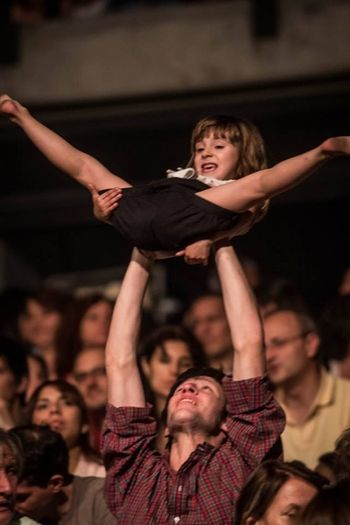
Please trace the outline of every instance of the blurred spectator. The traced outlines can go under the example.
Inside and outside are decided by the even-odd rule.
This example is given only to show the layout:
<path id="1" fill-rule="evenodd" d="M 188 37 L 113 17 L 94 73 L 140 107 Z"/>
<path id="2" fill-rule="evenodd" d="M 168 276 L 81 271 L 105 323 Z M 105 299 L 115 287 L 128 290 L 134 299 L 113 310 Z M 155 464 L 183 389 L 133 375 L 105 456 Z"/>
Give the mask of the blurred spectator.
<path id="1" fill-rule="evenodd" d="M 19 512 L 40 520 L 41 525 L 112 525 L 117 523 L 106 507 L 103 496 L 103 488 L 104 480 L 92 477 L 82 478 L 70 475 L 68 467 L 68 453 L 66 445 L 60 435 L 49 428 L 32 425 L 32 426 L 14 428 L 10 433 L 19 439 L 22 447 L 24 458 L 23 470 L 17 490 L 16 507 Z"/>
<path id="2" fill-rule="evenodd" d="M 295 524 L 301 512 L 322 487 L 327 483 L 326 479 L 309 469 L 299 462 L 284 463 L 279 461 L 270 460 L 264 462 L 256 468 L 241 491 L 237 504 L 235 525 L 242 525 L 275 525 L 279 524 L 290 525 Z"/>
<path id="3" fill-rule="evenodd" d="M 193 302 L 185 315 L 184 322 L 202 345 L 207 359 L 210 366 L 221 370 L 225 373 L 232 373 L 232 345 L 230 332 L 224 308 L 222 297 L 219 295 L 202 295 Z"/>
<path id="4" fill-rule="evenodd" d="M 350 506 L 349 502 L 350 486 L 350 479 L 347 479 L 323 488 L 308 505 L 304 511 L 298 524 L 299 525 L 350 525 Z"/>
<path id="5" fill-rule="evenodd" d="M 333 376 L 320 366 L 317 356 L 320 341 L 317 329 L 313 320 L 307 313 L 290 309 L 274 311 L 266 316 L 264 322 L 268 377 L 275 387 L 275 395 L 285 412 L 287 420 L 286 428 L 282 435 L 283 446 L 286 460 L 300 459 L 311 468 L 315 468 L 317 460 L 320 455 L 333 449 L 335 440 L 346 427 L 350 425 L 350 382 Z"/>
<path id="6" fill-rule="evenodd" d="M 62 317 L 72 298 L 67 293 L 51 289 L 42 289 L 28 295 L 25 302 L 23 311 L 19 316 L 18 323 L 21 339 L 32 346 L 32 353 L 39 355 L 45 360 L 50 378 L 56 378 L 56 350 L 55 339 Z"/>
<path id="7" fill-rule="evenodd" d="M 25 349 L 21 344 L 5 337 L 0 337 L 0 428 L 8 429 L 20 423 L 22 418 L 24 399 L 24 395 L 26 387 L 28 372 Z"/>
<path id="8" fill-rule="evenodd" d="M 171 388 L 180 374 L 192 367 L 201 367 L 205 366 L 205 356 L 201 346 L 197 340 L 188 332 L 179 326 L 169 325 L 158 329 L 154 331 L 146 338 L 142 342 L 138 355 L 140 364 L 141 374 L 144 380 L 144 384 L 147 401 L 153 405 L 156 419 L 160 422 L 162 412 L 165 406 L 166 400 Z M 162 449 L 165 444 L 163 433 L 159 432 L 158 444 L 158 449 Z"/>
<path id="9" fill-rule="evenodd" d="M 66 311 L 59 329 L 57 333 L 57 370 L 59 377 L 65 378 L 70 372 L 76 355 L 82 350 L 91 347 L 105 347 L 112 313 L 112 303 L 100 294 L 93 294 L 81 298 L 75 299 Z"/>
<path id="10" fill-rule="evenodd" d="M 75 385 L 80 392 L 85 402 L 88 413 L 89 423 L 90 441 L 94 449 L 100 451 L 100 445 L 101 431 L 104 418 L 107 399 L 107 380 L 105 366 L 105 352 L 104 348 L 98 347 L 92 347 L 78 353 L 73 363 L 72 373 L 67 376 L 68 380 Z"/>
<path id="11" fill-rule="evenodd" d="M 44 382 L 33 394 L 27 406 L 27 419 L 29 423 L 40 425 L 49 425 L 51 429 L 60 433 L 65 441 L 69 451 L 69 471 L 78 476 L 93 476 L 102 477 L 106 474 L 99 456 L 92 448 L 89 443 L 88 424 L 88 418 L 85 404 L 78 390 L 72 385 L 63 380 L 57 380 Z"/>
<path id="12" fill-rule="evenodd" d="M 350 379 L 350 295 L 339 296 L 333 301 L 325 307 L 321 316 L 320 324 L 322 337 L 320 351 L 322 357 L 333 374 L 343 378 Z"/>
<path id="13" fill-rule="evenodd" d="M 22 451 L 20 449 L 20 444 L 16 437 L 0 428 L 0 525 L 36 525 L 36 522 L 26 517 L 19 518 L 15 516 L 15 492 L 17 487 L 18 479 L 21 473 L 23 465 Z"/>

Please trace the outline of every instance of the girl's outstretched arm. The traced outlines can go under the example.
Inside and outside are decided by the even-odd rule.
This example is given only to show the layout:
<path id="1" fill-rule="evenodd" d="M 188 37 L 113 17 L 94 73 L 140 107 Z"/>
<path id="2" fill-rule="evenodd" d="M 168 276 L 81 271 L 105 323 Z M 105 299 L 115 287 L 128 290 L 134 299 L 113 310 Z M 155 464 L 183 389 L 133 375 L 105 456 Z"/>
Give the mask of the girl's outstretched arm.
<path id="1" fill-rule="evenodd" d="M 314 171 L 321 166 L 327 161 L 339 155 L 350 155 L 350 137 L 334 137 L 326 140 L 319 146 L 303 154 L 288 159 L 277 164 L 272 168 L 259 171 L 246 176 L 229 184 L 224 185 L 211 188 L 201 191 L 197 195 L 217 205 L 227 209 L 233 212 L 241 213 L 247 211 L 253 206 L 260 204 L 265 200 L 284 192 L 295 186 L 304 180 Z"/>
<path id="2" fill-rule="evenodd" d="M 124 180 L 113 174 L 98 161 L 89 155 L 79 150 L 71 145 L 61 137 L 35 119 L 24 106 L 12 99 L 7 95 L 0 96 L 0 114 L 6 116 L 20 127 L 37 148 L 43 153 L 52 164 L 69 175 L 85 187 L 92 183 L 98 190 L 113 187 L 126 187 L 130 186 Z"/>

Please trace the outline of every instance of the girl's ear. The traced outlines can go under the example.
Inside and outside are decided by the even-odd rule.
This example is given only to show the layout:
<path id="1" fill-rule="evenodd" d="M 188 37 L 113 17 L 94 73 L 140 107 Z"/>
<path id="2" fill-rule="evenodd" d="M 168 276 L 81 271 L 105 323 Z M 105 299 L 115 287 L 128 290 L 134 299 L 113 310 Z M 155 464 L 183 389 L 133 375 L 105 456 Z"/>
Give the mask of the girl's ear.
<path id="1" fill-rule="evenodd" d="M 140 361 L 140 362 L 142 369 L 143 372 L 147 379 L 149 379 L 150 373 L 150 369 L 149 364 L 146 358 L 144 357 L 142 357 Z"/>

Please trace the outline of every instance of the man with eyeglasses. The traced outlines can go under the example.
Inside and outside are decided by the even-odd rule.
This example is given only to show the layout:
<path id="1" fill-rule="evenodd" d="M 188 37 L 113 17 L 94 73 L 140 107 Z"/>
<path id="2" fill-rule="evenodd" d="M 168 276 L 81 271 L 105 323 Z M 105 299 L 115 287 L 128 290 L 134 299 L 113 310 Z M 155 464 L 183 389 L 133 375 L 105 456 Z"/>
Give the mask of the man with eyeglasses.
<path id="1" fill-rule="evenodd" d="M 286 310 L 280 309 L 267 314 L 264 319 L 265 343 L 268 375 L 270 380 L 275 387 L 275 396 L 286 413 L 287 423 L 282 438 L 285 460 L 301 460 L 311 468 L 315 467 L 319 456 L 324 453 L 333 450 L 335 441 L 344 429 L 350 426 L 350 381 L 343 380 L 335 377 L 326 371 L 321 365 L 318 355 L 320 340 L 315 323 L 307 313 L 290 309 Z"/>
<path id="2" fill-rule="evenodd" d="M 101 429 L 105 415 L 105 411 L 107 400 L 107 380 L 105 366 L 105 352 L 104 348 L 98 347 L 89 347 L 78 353 L 74 361 L 72 371 L 67 379 L 76 386 L 82 395 L 88 409 L 90 440 L 94 448 L 99 451 L 101 438 Z"/>

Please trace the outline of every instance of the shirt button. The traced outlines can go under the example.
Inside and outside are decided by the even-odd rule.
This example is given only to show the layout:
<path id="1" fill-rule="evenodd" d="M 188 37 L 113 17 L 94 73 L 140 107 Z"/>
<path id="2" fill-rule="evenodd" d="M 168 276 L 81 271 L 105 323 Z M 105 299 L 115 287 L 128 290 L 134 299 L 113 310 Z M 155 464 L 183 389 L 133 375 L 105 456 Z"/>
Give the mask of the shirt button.
<path id="1" fill-rule="evenodd" d="M 177 490 L 180 494 L 182 491 L 182 485 L 180 485 Z"/>
<path id="2" fill-rule="evenodd" d="M 174 524 L 178 524 L 180 521 L 180 517 L 178 516 L 177 515 L 174 519 Z"/>

